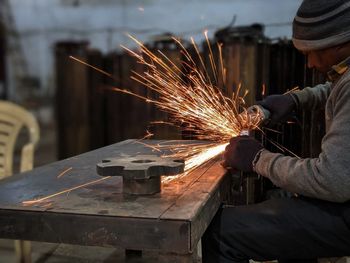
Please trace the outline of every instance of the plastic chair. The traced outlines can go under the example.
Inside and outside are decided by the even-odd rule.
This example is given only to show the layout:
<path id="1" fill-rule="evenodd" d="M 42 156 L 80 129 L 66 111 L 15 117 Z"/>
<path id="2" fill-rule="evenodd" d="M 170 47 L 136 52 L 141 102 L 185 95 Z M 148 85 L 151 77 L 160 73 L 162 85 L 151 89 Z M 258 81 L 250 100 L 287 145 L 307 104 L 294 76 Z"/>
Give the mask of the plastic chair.
<path id="1" fill-rule="evenodd" d="M 38 142 L 40 137 L 38 124 L 35 118 L 32 114 L 22 107 L 10 102 L 0 100 L 0 179 L 11 176 L 13 172 L 13 158 L 15 145 L 18 138 L 19 133 L 22 128 L 26 128 L 29 132 L 29 142 L 22 147 L 21 151 L 20 172 L 24 172 L 33 169 L 34 150 Z M 31 262 L 31 247 L 29 241 L 16 240 L 15 245 L 17 260 L 19 262 L 24 262 L 28 263 Z"/>

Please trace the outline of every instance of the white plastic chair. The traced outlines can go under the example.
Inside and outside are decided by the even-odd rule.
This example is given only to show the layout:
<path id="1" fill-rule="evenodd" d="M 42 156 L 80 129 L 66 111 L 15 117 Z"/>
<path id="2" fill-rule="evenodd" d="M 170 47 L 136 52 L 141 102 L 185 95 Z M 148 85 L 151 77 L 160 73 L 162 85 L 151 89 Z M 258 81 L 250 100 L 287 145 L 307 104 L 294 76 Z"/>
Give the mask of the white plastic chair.
<path id="1" fill-rule="evenodd" d="M 32 114 L 22 107 L 10 102 L 0 100 L 0 179 L 13 175 L 13 159 L 15 146 L 19 133 L 22 128 L 26 128 L 29 133 L 29 142 L 22 147 L 21 151 L 20 168 L 20 172 L 24 172 L 33 169 L 34 150 L 39 140 L 40 136 L 38 123 Z M 19 262 L 31 263 L 31 247 L 29 241 L 16 240 L 15 245 L 17 260 Z"/>

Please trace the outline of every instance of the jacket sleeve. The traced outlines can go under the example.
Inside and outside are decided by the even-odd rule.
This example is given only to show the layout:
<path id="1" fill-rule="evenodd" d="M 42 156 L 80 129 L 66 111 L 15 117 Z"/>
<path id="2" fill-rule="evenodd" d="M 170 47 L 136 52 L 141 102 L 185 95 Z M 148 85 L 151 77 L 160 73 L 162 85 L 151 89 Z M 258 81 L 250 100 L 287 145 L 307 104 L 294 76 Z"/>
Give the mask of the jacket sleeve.
<path id="1" fill-rule="evenodd" d="M 296 96 L 298 101 L 298 108 L 301 109 L 316 109 L 321 107 L 324 106 L 329 95 L 331 87 L 331 83 L 329 82 L 324 83 L 326 84 L 321 84 L 317 85 L 314 87 L 307 87 L 302 90 L 293 92 L 292 94 Z"/>
<path id="2" fill-rule="evenodd" d="M 276 185 L 291 192 L 315 198 L 336 202 L 344 202 L 350 200 L 350 83 L 338 91 L 338 94 L 331 94 L 333 110 L 332 122 L 327 132 L 322 141 L 321 154 L 316 158 L 299 159 L 295 157 L 291 157 L 276 153 L 272 153 L 266 150 L 262 152 L 258 161 L 255 166 L 255 171 L 263 176 L 268 177 Z M 307 95 L 314 96 L 315 102 L 323 96 Z"/>

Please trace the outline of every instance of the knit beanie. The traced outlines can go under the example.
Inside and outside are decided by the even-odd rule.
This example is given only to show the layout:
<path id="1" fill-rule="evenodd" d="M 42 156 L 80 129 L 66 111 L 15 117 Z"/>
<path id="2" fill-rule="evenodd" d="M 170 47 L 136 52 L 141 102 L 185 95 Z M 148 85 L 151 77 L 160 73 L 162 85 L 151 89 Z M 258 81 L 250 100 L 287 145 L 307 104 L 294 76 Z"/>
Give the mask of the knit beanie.
<path id="1" fill-rule="evenodd" d="M 304 0 L 298 10 L 293 22 L 293 42 L 295 47 L 300 50 L 303 51 L 317 50 L 331 47 L 350 41 L 350 0 Z"/>

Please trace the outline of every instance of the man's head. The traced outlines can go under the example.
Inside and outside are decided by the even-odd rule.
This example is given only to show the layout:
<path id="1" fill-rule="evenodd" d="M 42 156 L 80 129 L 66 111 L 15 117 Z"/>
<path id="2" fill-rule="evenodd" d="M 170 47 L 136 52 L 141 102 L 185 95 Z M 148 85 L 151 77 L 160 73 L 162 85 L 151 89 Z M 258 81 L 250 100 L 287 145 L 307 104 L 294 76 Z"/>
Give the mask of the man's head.
<path id="1" fill-rule="evenodd" d="M 350 42 L 348 42 L 336 46 L 318 50 L 302 51 L 307 58 L 307 64 L 309 68 L 313 68 L 324 74 L 330 71 L 332 66 L 337 64 L 344 60 L 345 59 L 350 56 Z"/>
<path id="2" fill-rule="evenodd" d="M 350 55 L 350 0 L 304 0 L 298 10 L 293 22 L 293 42 L 295 47 L 308 56 L 308 66 L 316 69 L 324 73 L 330 70 L 332 65 L 339 63 Z"/>

